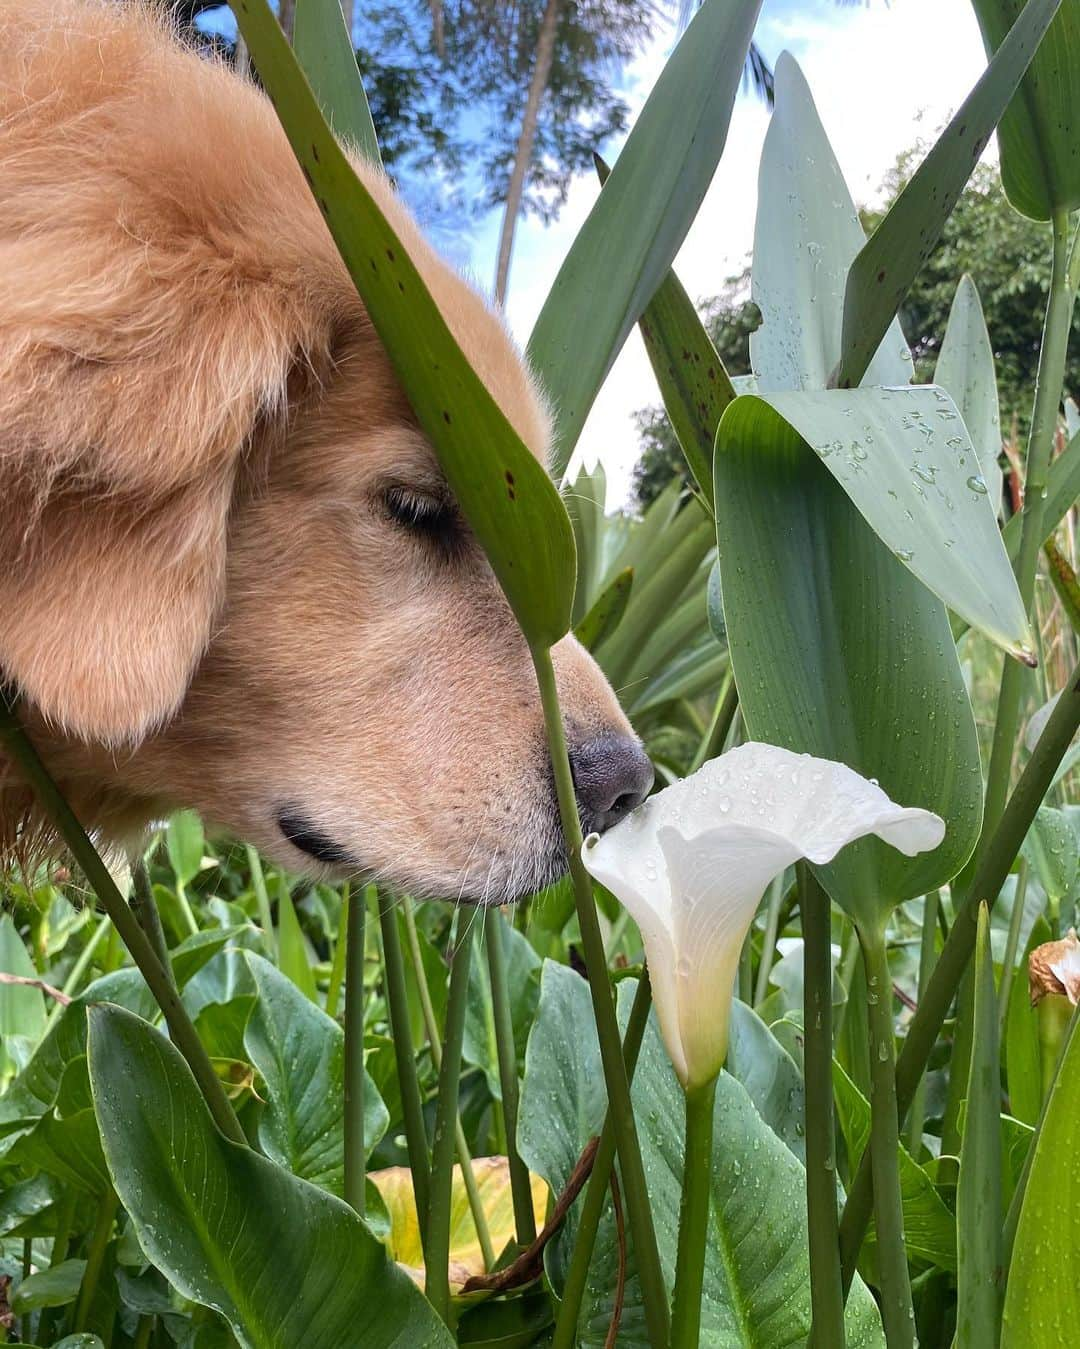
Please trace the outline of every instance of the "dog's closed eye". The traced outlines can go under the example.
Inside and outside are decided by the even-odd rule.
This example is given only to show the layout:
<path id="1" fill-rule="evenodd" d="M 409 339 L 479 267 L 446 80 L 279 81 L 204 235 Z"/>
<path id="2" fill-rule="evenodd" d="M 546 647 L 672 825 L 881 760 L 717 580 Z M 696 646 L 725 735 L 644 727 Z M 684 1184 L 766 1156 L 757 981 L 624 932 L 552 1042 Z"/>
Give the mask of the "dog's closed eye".
<path id="1" fill-rule="evenodd" d="M 400 484 L 385 489 L 381 495 L 381 501 L 387 515 L 397 525 L 449 548 L 459 541 L 461 533 L 461 520 L 454 503 L 447 498 L 431 495 Z"/>

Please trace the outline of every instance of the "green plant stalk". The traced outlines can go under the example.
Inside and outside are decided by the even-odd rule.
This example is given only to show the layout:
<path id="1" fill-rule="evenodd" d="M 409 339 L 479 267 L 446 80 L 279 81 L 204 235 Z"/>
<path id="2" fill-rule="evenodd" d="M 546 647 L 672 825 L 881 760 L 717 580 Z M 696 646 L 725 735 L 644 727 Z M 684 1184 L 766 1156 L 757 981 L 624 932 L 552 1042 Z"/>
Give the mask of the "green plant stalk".
<path id="1" fill-rule="evenodd" d="M 432 1061 L 436 1073 L 440 1073 L 442 1061 L 442 1045 L 423 962 L 411 899 L 403 896 L 402 905 L 411 962 L 415 978 Z M 481 1198 L 473 1169 L 472 1160 L 458 1111 L 455 1120 L 455 1141 L 468 1201 L 486 1270 L 490 1270 L 495 1264 L 495 1254 Z"/>
<path id="2" fill-rule="evenodd" d="M 1008 802 L 998 828 L 985 849 L 975 875 L 950 930 L 917 1011 L 913 1017 L 896 1068 L 896 1096 L 901 1117 L 907 1111 L 975 947 L 979 897 L 992 907 L 1018 854 L 1057 769 L 1080 725 L 1080 664 L 1072 672 Z M 840 1224 L 841 1252 L 845 1291 L 849 1289 L 873 1204 L 873 1187 L 869 1157 L 864 1154 L 850 1188 Z"/>
<path id="3" fill-rule="evenodd" d="M 1011 991 L 1014 978 L 1020 931 L 1024 913 L 1029 874 L 1029 864 L 1026 857 L 1022 857 L 1018 869 L 1013 908 L 1011 913 L 998 996 L 998 1013 L 999 1035 L 1003 1039 L 1006 1029 Z"/>
<path id="4" fill-rule="evenodd" d="M 133 1349 L 149 1349 L 152 1334 L 156 1317 L 149 1314 L 142 1314 L 139 1319 L 136 1335 L 133 1344 Z"/>
<path id="5" fill-rule="evenodd" d="M 941 1129 L 941 1156 L 937 1173 L 946 1184 L 955 1184 L 958 1177 L 959 1156 L 962 1142 L 961 1125 L 962 1110 L 969 1093 L 969 1075 L 973 1043 L 975 1007 L 975 986 L 973 965 L 969 962 L 963 973 L 957 995 L 947 1094 Z"/>
<path id="6" fill-rule="evenodd" d="M 21 1271 L 23 1281 L 29 1277 L 33 1268 L 33 1237 L 25 1237 L 23 1241 L 22 1256 L 22 1266 Z M 20 1319 L 20 1338 L 26 1342 L 30 1342 L 32 1331 L 32 1311 L 27 1311 Z"/>
<path id="7" fill-rule="evenodd" d="M 941 896 L 938 889 L 925 897 L 920 949 L 918 984 L 918 999 L 920 1003 L 930 979 L 935 960 L 935 945 Z M 916 1160 L 920 1158 L 923 1146 L 923 1132 L 925 1120 L 926 1078 L 922 1073 L 912 1102 L 907 1124 L 908 1149 Z"/>
<path id="8" fill-rule="evenodd" d="M 98 947 L 112 929 L 111 921 L 107 915 L 102 915 L 98 925 L 75 962 L 61 990 L 66 996 L 71 997 L 75 995 L 84 976 L 92 963 Z M 48 1013 L 46 1024 L 49 1028 L 63 1011 L 64 1004 L 56 1001 Z"/>
<path id="9" fill-rule="evenodd" d="M 265 947 L 270 959 L 276 963 L 277 959 L 277 947 L 267 886 L 261 860 L 257 851 L 252 845 L 247 844 L 245 850 L 257 902 Z"/>
<path id="10" fill-rule="evenodd" d="M 488 908 L 484 915 L 487 952 L 506 1143 L 517 1243 L 523 1247 L 530 1245 L 536 1237 L 536 1232 L 529 1173 L 518 1151 L 517 1134 L 519 1088 L 503 933 L 503 919 L 497 908 Z"/>
<path id="11" fill-rule="evenodd" d="M 78 1196 L 78 1192 L 72 1187 L 68 1187 L 64 1192 L 59 1204 L 57 1216 L 57 1225 L 50 1254 L 49 1269 L 54 1268 L 67 1259 Z M 51 1308 L 44 1308 L 40 1317 L 37 1334 L 40 1341 L 44 1344 L 51 1343 L 52 1327 L 59 1309 Z"/>
<path id="12" fill-rule="evenodd" d="M 542 702 L 549 747 L 575 899 L 609 1103 L 609 1116 L 614 1122 L 615 1137 L 649 1335 L 652 1343 L 662 1347 L 669 1342 L 669 1318 L 667 1294 L 660 1262 L 630 1095 L 629 1085 L 590 878 L 581 861 L 581 829 L 550 649 L 531 650 Z"/>
<path id="13" fill-rule="evenodd" d="M 326 1001 L 326 1012 L 332 1018 L 336 1018 L 342 990 L 344 985 L 346 960 L 348 945 L 347 934 L 350 906 L 352 902 L 350 885 L 347 880 L 342 886 L 342 899 L 338 930 L 328 982 Z"/>
<path id="14" fill-rule="evenodd" d="M 345 926 L 344 940 L 346 952 L 344 1036 L 344 1199 L 363 1218 L 366 1207 L 365 1193 L 366 1183 L 364 1028 L 364 979 L 365 923 L 368 893 L 363 893 L 343 900 Z"/>
<path id="15" fill-rule="evenodd" d="M 1039 551 L 1044 541 L 1043 520 L 1047 478 L 1055 432 L 1057 428 L 1076 287 L 1069 273 L 1069 220 L 1067 212 L 1056 210 L 1052 220 L 1052 272 L 1038 368 L 1031 430 L 1028 443 L 1020 545 L 1016 565 L 1017 584 L 1027 610 L 1032 609 Z M 1013 660 L 1004 661 L 987 783 L 983 838 L 993 836 L 1002 814 L 1008 792 L 1014 746 L 1017 740 L 1025 667 Z"/>
<path id="16" fill-rule="evenodd" d="M 115 1191 L 110 1187 L 99 1203 L 97 1218 L 87 1252 L 87 1259 L 78 1297 L 72 1331 L 77 1334 L 86 1330 L 93 1300 L 97 1289 L 105 1254 L 119 1202 Z"/>
<path id="17" fill-rule="evenodd" d="M 609 1110 L 606 1116 L 599 1140 L 591 1174 L 579 1216 L 577 1233 L 554 1329 L 551 1349 L 572 1349 L 576 1342 L 577 1324 L 598 1228 L 608 1195 L 609 1179 L 616 1156 L 615 1132 Z M 651 1007 L 651 986 L 646 965 L 638 984 L 623 1041 L 623 1055 L 628 1077 L 632 1081 Z"/>
<path id="18" fill-rule="evenodd" d="M 770 886 L 766 917 L 766 924 L 763 936 L 762 948 L 753 1000 L 753 1008 L 759 1008 L 768 994 L 769 978 L 773 962 L 779 928 L 779 916 L 784 896 L 783 881 L 783 874 L 776 876 Z"/>
<path id="19" fill-rule="evenodd" d="M 424 1248 L 426 1296 L 442 1319 L 453 1329 L 453 1317 L 449 1286 L 450 1219 L 455 1138 L 454 1126 L 458 1113 L 458 1093 L 465 1022 L 468 999 L 469 968 L 477 915 L 475 911 L 459 909 L 455 930 L 455 946 L 452 960 L 447 1002 L 446 1023 L 434 1132 L 426 1243 Z"/>
<path id="20" fill-rule="evenodd" d="M 831 1349 L 845 1349 L 844 1308 L 839 1249 L 834 1106 L 832 1080 L 833 1043 L 832 1016 L 831 902 L 805 862 L 797 865 L 801 904 L 804 945 L 804 1059 L 806 1174 L 813 1343 Z"/>
<path id="21" fill-rule="evenodd" d="M 189 930 L 190 935 L 196 935 L 200 930 L 188 899 L 184 882 L 177 876 L 175 892 L 181 914 Z"/>
<path id="22" fill-rule="evenodd" d="M 419 1230 L 422 1240 L 426 1243 L 430 1177 L 428 1145 L 409 1017 L 404 968 L 395 915 L 390 903 L 380 902 L 379 913 L 383 950 L 386 995 L 390 1025 L 394 1045 L 406 1138 Z"/>
<path id="23" fill-rule="evenodd" d="M 859 931 L 868 985 L 867 1001 L 871 1044 L 871 1132 L 869 1145 L 874 1181 L 874 1207 L 880 1277 L 882 1314 L 888 1349 L 914 1349 L 914 1315 L 904 1235 L 899 1169 L 899 1126 L 896 1091 L 892 988 L 884 932 L 882 928 Z"/>
<path id="24" fill-rule="evenodd" d="M 718 1077 L 705 1084 L 685 1090 L 685 1146 L 675 1282 L 674 1286 L 671 1343 L 672 1349 L 697 1349 L 699 1341 L 705 1258 L 710 1207 L 713 1128 L 715 1099 Z"/>
<path id="25" fill-rule="evenodd" d="M 738 706 L 738 692 L 732 675 L 729 670 L 719 697 L 711 725 L 702 740 L 691 764 L 688 775 L 691 775 L 707 761 L 717 756 L 722 750 L 736 713 Z"/>
<path id="26" fill-rule="evenodd" d="M 162 1011 L 173 1042 L 187 1061 L 217 1126 L 231 1141 L 247 1146 L 247 1140 L 221 1082 L 170 979 L 154 951 L 152 945 L 65 798 L 59 790 L 18 721 L 14 706 L 6 689 L 0 688 L 0 729 L 19 768 L 105 908 L 114 930 L 119 934 Z"/>
<path id="27" fill-rule="evenodd" d="M 130 906 L 170 981 L 175 988 L 175 980 L 170 957 L 160 916 L 153 893 L 148 867 L 144 857 L 140 855 L 133 860 L 131 869 L 132 875 L 132 894 Z"/>

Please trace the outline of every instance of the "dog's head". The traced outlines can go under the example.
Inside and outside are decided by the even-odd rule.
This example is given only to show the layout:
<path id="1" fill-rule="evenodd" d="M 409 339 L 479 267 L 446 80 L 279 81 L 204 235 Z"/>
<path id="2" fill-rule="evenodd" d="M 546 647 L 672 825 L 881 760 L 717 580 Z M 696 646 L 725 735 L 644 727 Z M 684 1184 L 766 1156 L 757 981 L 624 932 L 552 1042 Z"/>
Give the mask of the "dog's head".
<path id="1" fill-rule="evenodd" d="M 49 759 L 87 818 L 115 836 L 176 805 L 191 805 L 297 871 L 372 873 L 419 892 L 505 900 L 554 879 L 564 858 L 537 690 L 528 651 L 479 546 L 459 513 L 265 100 L 227 72 L 180 50 L 155 21 L 128 9 L 34 0 L 0 21 L 0 180 L 1 410 L 7 443 L 0 451 L 0 670 L 21 689 Z M 603 828 L 643 798 L 653 774 L 601 673 L 569 637 L 553 653 L 586 826 Z M 426 245 L 380 174 L 366 178 L 426 281 L 457 339 L 525 442 L 542 459 L 550 433 L 544 407 L 500 320 Z"/>

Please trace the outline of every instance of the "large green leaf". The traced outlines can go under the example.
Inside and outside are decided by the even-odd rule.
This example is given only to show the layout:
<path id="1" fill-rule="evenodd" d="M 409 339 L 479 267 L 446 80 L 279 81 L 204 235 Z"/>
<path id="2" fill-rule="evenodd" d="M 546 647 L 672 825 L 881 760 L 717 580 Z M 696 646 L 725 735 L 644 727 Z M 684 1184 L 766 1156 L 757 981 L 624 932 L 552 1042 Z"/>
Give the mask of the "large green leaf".
<path id="1" fill-rule="evenodd" d="M 334 137 L 266 0 L 233 0 L 236 17 L 257 68 L 367 310 L 422 427 L 437 454 L 451 488 L 486 553 L 528 642 L 535 647 L 551 646 L 569 630 L 575 578 L 573 533 L 564 506 L 544 467 L 525 446 L 467 360 L 409 253 Z M 560 402 L 562 390 L 548 386 Z"/>
<path id="2" fill-rule="evenodd" d="M 355 51 L 339 0 L 297 0 L 293 26 L 293 48 L 324 113 L 340 139 L 376 165 L 381 163 L 378 141 L 365 91 L 361 80 Z"/>
<path id="3" fill-rule="evenodd" d="M 0 1087 L 9 1072 L 18 1067 L 19 1060 L 8 1057 L 15 1038 L 20 1039 L 27 1048 L 36 1044 L 44 1032 L 46 1024 L 45 1004 L 41 990 L 31 985 L 0 982 Z M 37 979 L 37 972 L 11 916 L 0 912 L 0 972 L 14 975 L 21 978 Z"/>
<path id="4" fill-rule="evenodd" d="M 752 737 L 844 763 L 880 784 L 897 803 L 934 810 L 946 820 L 946 836 L 940 848 L 911 860 L 873 838 L 854 843 L 820 874 L 827 890 L 847 910 L 873 922 L 896 903 L 928 892 L 953 877 L 972 852 L 980 827 L 982 782 L 974 722 L 944 607 L 881 542 L 826 467 L 789 426 L 763 402 L 740 397 L 721 422 L 715 466 L 719 559 L 730 655 L 748 731 Z"/>
<path id="5" fill-rule="evenodd" d="M 136 1016 L 103 1003 L 90 1010 L 89 1054 L 94 1103 L 113 1181 L 146 1254 L 183 1295 L 224 1314 L 242 1345 L 265 1349 L 338 1349 L 346 1343 L 414 1349 L 453 1342 L 412 1282 L 390 1262 L 383 1247 L 344 1203 L 294 1176 L 248 1148 L 229 1142 L 216 1130 L 186 1064 L 172 1045 Z"/>
<path id="6" fill-rule="evenodd" d="M 998 1035 L 998 1010 L 990 940 L 988 908 L 982 903 L 979 913 L 975 958 L 972 1045 L 957 1194 L 958 1293 L 957 1314 L 957 1342 L 962 1345 L 993 1345 L 998 1341 L 1000 1317 L 1000 1290 L 998 1284 L 1001 1260 L 1002 1200 L 1002 1137 L 1000 1115 L 1000 1069 Z"/>
<path id="7" fill-rule="evenodd" d="M 844 300 L 843 347 L 837 382 L 843 388 L 857 385 L 920 269 L 931 254 L 960 195 L 1033 56 L 1061 0 L 1029 0 L 1013 28 L 970 93 L 910 179 L 851 266 Z"/>
<path id="8" fill-rule="evenodd" d="M 715 1349 L 750 1343 L 758 1349 L 802 1344 L 809 1329 L 810 1298 L 803 1166 L 755 1107 L 740 1080 L 726 1071 L 718 1082 L 708 1244 L 700 1345 Z M 518 1139 L 524 1159 L 559 1192 L 587 1139 L 599 1129 L 604 1109 L 604 1086 L 587 984 L 569 969 L 549 962 L 544 967 L 540 1007 L 529 1042 Z M 633 1097 L 661 1257 L 669 1286 L 674 1274 L 683 1151 L 683 1096 L 653 1021 L 646 1032 L 634 1080 Z M 601 1223 L 579 1324 L 579 1345 L 602 1346 L 610 1324 L 618 1248 L 610 1204 Z M 797 1094 L 768 1085 L 789 1080 L 793 1064 L 762 1026 L 755 1048 L 773 1067 L 754 1064 L 751 1089 L 767 1113 L 787 1116 L 793 1128 L 800 1105 Z M 856 1282 L 847 1307 L 848 1346 L 882 1344 L 878 1315 L 864 1286 Z M 625 1301 L 618 1337 L 619 1345 L 649 1345 L 631 1250 Z M 574 1229 L 572 1219 L 549 1254 L 549 1272 L 558 1289 Z M 625 1021 L 633 995 L 634 980 L 620 982 L 620 1017 Z"/>
<path id="9" fill-rule="evenodd" d="M 64 1306 L 73 1301 L 78 1294 L 87 1262 L 82 1259 L 69 1259 L 33 1274 L 22 1280 L 12 1299 L 12 1310 L 20 1315 L 40 1308 Z"/>
<path id="10" fill-rule="evenodd" d="M 1000 510 L 1003 476 L 999 461 L 1002 445 L 997 387 L 993 353 L 977 289 L 971 277 L 965 274 L 961 279 L 954 298 L 935 371 L 935 382 L 951 396 L 960 412 L 977 457 L 990 504 L 996 513 Z"/>
<path id="11" fill-rule="evenodd" d="M 801 437 L 803 454 L 816 453 L 882 542 L 941 600 L 1009 652 L 1033 662 L 1033 644 L 1024 607 L 1000 535 L 979 461 L 955 404 L 945 391 L 933 386 L 790 392 L 740 398 L 723 416 L 717 442 L 717 465 L 746 440 L 753 440 L 770 456 L 792 452 L 792 429 Z"/>
<path id="12" fill-rule="evenodd" d="M 1080 205 L 1080 0 L 1064 0 L 1000 124 L 998 134 L 1003 185 L 1013 206 L 1025 216 L 1047 221 L 1055 208 L 1071 210 Z M 997 51 L 1020 13 L 1022 0 L 972 0 L 988 53 Z"/>
<path id="13" fill-rule="evenodd" d="M 1076 834 L 1062 811 L 1048 806 L 1041 806 L 1038 811 L 1024 843 L 1024 852 L 1033 866 L 1042 888 L 1049 899 L 1055 913 L 1063 898 L 1070 893 L 1076 881 L 1079 859 Z"/>
<path id="14" fill-rule="evenodd" d="M 844 293 L 849 266 L 866 241 L 862 226 L 804 77 L 794 58 L 783 52 L 775 71 L 775 106 L 761 157 L 751 294 L 762 314 L 762 325 L 749 337 L 752 368 L 762 391 L 825 389 L 840 360 Z M 864 385 L 905 385 L 911 378 L 911 357 L 899 323 L 894 321 L 863 378 Z"/>
<path id="15" fill-rule="evenodd" d="M 529 344 L 530 360 L 557 407 L 556 472 L 564 472 L 593 400 L 630 331 L 664 279 L 709 186 L 725 144 L 731 112 L 761 0 L 706 0 L 688 27 L 661 74 L 589 216 L 575 238 L 536 323 Z"/>
<path id="16" fill-rule="evenodd" d="M 340 1026 L 315 1005 L 271 963 L 253 952 L 247 958 L 258 995 L 244 1031 L 244 1048 L 266 1085 L 267 1106 L 259 1123 L 259 1144 L 271 1160 L 340 1197 L 344 1195 L 344 1034 Z M 385 1132 L 390 1118 L 373 1082 L 365 1073 L 364 1094 L 364 1151 L 369 1152 Z"/>
<path id="17" fill-rule="evenodd" d="M 1075 1162 L 1080 1146 L 1080 1037 L 1074 1025 L 1068 1046 L 1047 1103 L 1047 1111 L 1036 1135 L 1033 1158 L 1019 1218 L 1005 1298 L 1002 1349 L 1054 1349 L 1073 1340 L 1080 1320 L 1080 1175 Z"/>

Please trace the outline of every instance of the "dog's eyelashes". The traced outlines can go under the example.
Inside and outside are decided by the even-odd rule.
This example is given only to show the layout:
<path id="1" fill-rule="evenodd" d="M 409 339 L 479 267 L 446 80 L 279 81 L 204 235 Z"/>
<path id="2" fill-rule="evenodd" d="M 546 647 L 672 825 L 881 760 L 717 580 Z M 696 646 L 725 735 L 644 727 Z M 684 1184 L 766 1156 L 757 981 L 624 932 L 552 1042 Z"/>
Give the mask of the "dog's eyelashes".
<path id="1" fill-rule="evenodd" d="M 457 530 L 458 520 L 455 508 L 450 502 L 416 492 L 406 487 L 396 486 L 387 489 L 382 495 L 383 504 L 390 518 L 397 524 L 414 532 L 445 542 L 451 542 Z"/>

